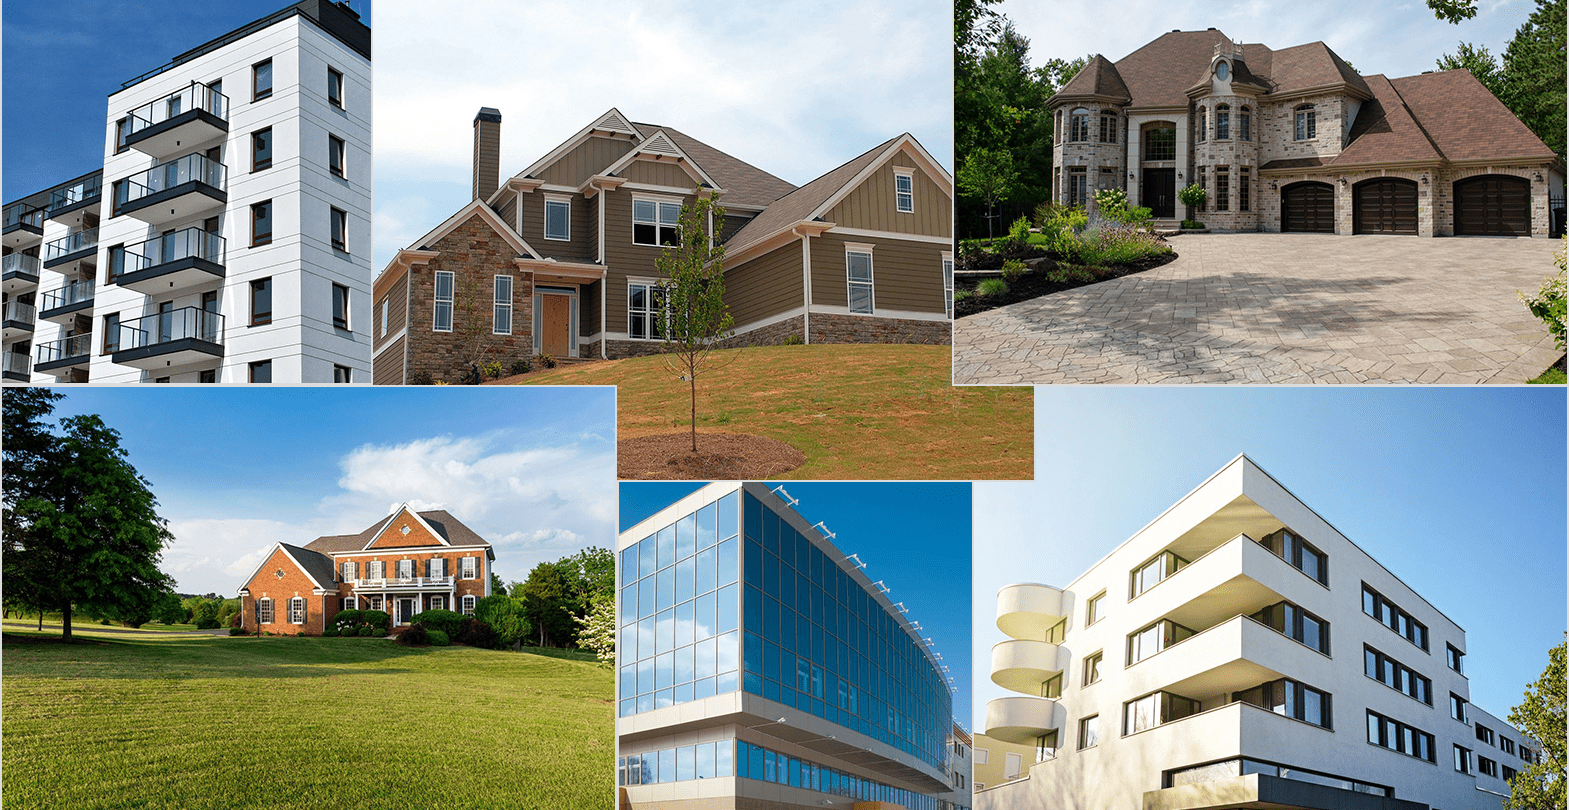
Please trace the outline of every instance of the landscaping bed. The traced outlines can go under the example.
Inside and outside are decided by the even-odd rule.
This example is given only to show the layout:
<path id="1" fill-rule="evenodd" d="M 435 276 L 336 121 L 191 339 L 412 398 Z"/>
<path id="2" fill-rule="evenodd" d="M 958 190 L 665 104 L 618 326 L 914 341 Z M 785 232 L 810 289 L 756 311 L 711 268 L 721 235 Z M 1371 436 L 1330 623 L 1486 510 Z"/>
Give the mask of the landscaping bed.
<path id="1" fill-rule="evenodd" d="M 1139 258 L 1129 263 L 1104 267 L 1085 267 L 1063 264 L 1049 256 L 1034 258 L 1025 262 L 1027 268 L 1024 274 L 1010 281 L 1004 281 L 1006 291 L 984 295 L 978 293 L 977 288 L 989 278 L 1002 280 L 997 273 L 972 273 L 957 275 L 955 281 L 955 319 L 1019 302 L 1160 267 L 1176 259 L 1176 252 L 1168 252 Z"/>

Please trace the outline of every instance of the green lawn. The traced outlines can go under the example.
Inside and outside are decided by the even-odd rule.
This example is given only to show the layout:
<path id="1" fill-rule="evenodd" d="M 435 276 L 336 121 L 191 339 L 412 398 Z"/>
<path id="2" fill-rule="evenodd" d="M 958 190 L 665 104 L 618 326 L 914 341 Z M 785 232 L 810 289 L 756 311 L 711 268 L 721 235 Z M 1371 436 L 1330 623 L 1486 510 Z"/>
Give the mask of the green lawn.
<path id="1" fill-rule="evenodd" d="M 29 643 L 16 637 L 57 638 L 56 634 L 13 631 L 8 625 L 3 650 L 2 739 L 6 808 L 320 808 L 324 807 L 603 808 L 612 801 L 613 716 L 611 671 L 570 654 L 550 656 L 455 647 L 412 650 L 378 639 L 117 636 L 90 633 L 81 644 Z"/>

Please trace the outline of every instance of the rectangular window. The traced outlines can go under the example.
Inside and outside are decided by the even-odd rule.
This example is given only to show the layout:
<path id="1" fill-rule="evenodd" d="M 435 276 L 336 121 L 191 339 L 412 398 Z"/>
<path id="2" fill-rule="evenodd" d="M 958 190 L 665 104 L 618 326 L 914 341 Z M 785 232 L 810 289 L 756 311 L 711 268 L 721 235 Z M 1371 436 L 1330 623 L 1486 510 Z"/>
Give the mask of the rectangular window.
<path id="1" fill-rule="evenodd" d="M 327 96 L 329 104 L 340 109 L 344 108 L 344 77 L 342 73 L 334 68 L 327 67 Z"/>
<path id="2" fill-rule="evenodd" d="M 1080 719 L 1078 726 L 1078 749 L 1082 750 L 1096 746 L 1098 742 L 1098 714 Z"/>
<path id="3" fill-rule="evenodd" d="M 1363 609 L 1365 613 L 1424 651 L 1428 649 L 1428 631 L 1426 627 L 1363 582 Z"/>
<path id="4" fill-rule="evenodd" d="M 1369 710 L 1367 714 L 1368 742 L 1410 756 L 1430 762 L 1436 762 L 1433 735 L 1427 733 Z"/>
<path id="5" fill-rule="evenodd" d="M 1283 601 L 1262 609 L 1254 614 L 1249 614 L 1251 618 L 1276 630 L 1306 646 L 1329 656 L 1330 646 L 1329 642 L 1330 628 L 1328 622 L 1290 602 Z"/>
<path id="6" fill-rule="evenodd" d="M 342 139 L 329 133 L 329 170 L 332 175 L 341 178 L 346 178 L 345 169 L 345 162 L 346 142 Z"/>
<path id="7" fill-rule="evenodd" d="M 1196 714 L 1201 706 L 1198 701 L 1168 692 L 1156 692 L 1124 704 L 1123 737 L 1163 724 Z"/>
<path id="8" fill-rule="evenodd" d="M 1428 705 L 1432 705 L 1431 681 L 1403 664 L 1370 647 L 1364 646 L 1364 671 L 1367 676 Z"/>
<path id="9" fill-rule="evenodd" d="M 382 338 L 386 336 L 388 329 L 390 297 L 384 297 L 380 305 L 380 321 L 379 334 Z"/>
<path id="10" fill-rule="evenodd" d="M 1516 755 L 1515 745 L 1514 741 L 1506 737 L 1499 736 L 1500 748 L 1506 753 L 1512 755 Z"/>
<path id="11" fill-rule="evenodd" d="M 1264 536 L 1259 542 L 1286 562 L 1322 584 L 1328 585 L 1327 556 L 1289 529 L 1282 529 Z M 1217 172 L 1217 187 L 1225 170 L 1220 168 Z M 1223 200 L 1222 195 L 1216 194 Z"/>
<path id="12" fill-rule="evenodd" d="M 255 247 L 270 244 L 273 236 L 272 207 L 272 201 L 269 200 L 253 204 L 251 208 L 251 246 Z"/>
<path id="13" fill-rule="evenodd" d="M 869 246 L 864 250 L 846 250 L 848 299 L 850 312 L 860 314 L 872 314 L 874 309 L 873 271 L 871 250 Z"/>
<path id="14" fill-rule="evenodd" d="M 1229 167 L 1222 166 L 1216 168 L 1216 212 L 1230 211 L 1229 202 L 1230 180 Z"/>
<path id="15" fill-rule="evenodd" d="M 430 596 L 430 610 L 444 610 L 445 608 L 444 596 Z"/>
<path id="16" fill-rule="evenodd" d="M 1083 684 L 1087 686 L 1099 681 L 1100 677 L 1100 670 L 1103 660 L 1103 651 L 1099 651 L 1089 656 L 1084 660 L 1083 671 Z"/>
<path id="17" fill-rule="evenodd" d="M 628 323 L 629 337 L 635 339 L 663 339 L 663 291 L 657 284 L 640 282 L 628 282 Z"/>
<path id="18" fill-rule="evenodd" d="M 1244 691 L 1233 693 L 1233 700 L 1248 703 L 1278 714 L 1328 729 L 1332 728 L 1331 695 L 1322 691 L 1290 679 L 1278 679 Z"/>
<path id="19" fill-rule="evenodd" d="M 1461 773 L 1471 773 L 1472 769 L 1471 760 L 1472 751 L 1457 744 L 1453 746 L 1454 754 L 1454 770 Z"/>
<path id="20" fill-rule="evenodd" d="M 1477 759 L 1478 771 L 1483 774 L 1494 778 L 1498 777 L 1498 767 L 1496 762 L 1486 757 L 1478 756 Z"/>
<path id="21" fill-rule="evenodd" d="M 113 313 L 103 316 L 103 326 L 102 355 L 109 355 L 119 350 L 120 344 L 120 317 L 118 313 Z"/>
<path id="22" fill-rule="evenodd" d="M 1452 718 L 1461 722 L 1467 722 L 1467 700 L 1451 692 L 1450 699 L 1450 708 Z"/>
<path id="23" fill-rule="evenodd" d="M 332 246 L 336 251 L 347 252 L 346 238 L 347 222 L 347 211 L 335 208 L 330 208 L 330 222 Z"/>
<path id="24" fill-rule="evenodd" d="M 898 212 L 910 213 L 914 211 L 913 198 L 913 174 L 906 172 L 897 172 L 895 176 L 896 208 Z"/>
<path id="25" fill-rule="evenodd" d="M 273 89 L 273 69 L 272 60 L 268 59 L 254 65 L 252 69 L 253 75 L 253 101 L 258 101 L 271 97 Z"/>
<path id="26" fill-rule="evenodd" d="M 453 328 L 453 314 L 455 274 L 451 271 L 436 271 L 434 281 L 433 316 L 433 331 L 440 332 L 451 332 Z"/>
<path id="27" fill-rule="evenodd" d="M 1450 644 L 1446 644 L 1446 656 L 1447 664 L 1450 668 L 1458 673 L 1463 673 L 1463 659 L 1465 654 Z"/>
<path id="28" fill-rule="evenodd" d="M 1502 778 L 1507 782 L 1511 781 L 1517 774 L 1517 771 L 1511 767 L 1506 765 L 1502 767 Z"/>
<path id="29" fill-rule="evenodd" d="M 355 578 L 355 563 L 352 561 L 345 561 L 341 563 L 341 580 L 344 582 L 352 582 Z"/>
<path id="30" fill-rule="evenodd" d="M 271 623 L 274 621 L 272 600 L 269 598 L 263 598 L 256 601 L 256 610 L 257 622 L 260 624 Z"/>
<path id="31" fill-rule="evenodd" d="M 1217 140 L 1230 140 L 1230 110 L 1223 107 L 1216 110 L 1216 136 Z"/>
<path id="32" fill-rule="evenodd" d="M 1163 552 L 1130 573 L 1130 599 L 1141 594 L 1187 565 L 1188 561 L 1168 551 Z"/>
<path id="33" fill-rule="evenodd" d="M 951 320 L 954 315 L 954 262 L 951 256 L 944 255 L 942 262 L 945 297 L 946 316 Z"/>
<path id="34" fill-rule="evenodd" d="M 349 330 L 349 290 L 346 286 L 334 283 L 332 289 L 333 324 L 336 329 Z"/>
<path id="35" fill-rule="evenodd" d="M 250 305 L 250 326 L 257 326 L 270 324 L 272 319 L 271 282 L 271 277 L 250 281 L 251 300 Z"/>
<path id="36" fill-rule="evenodd" d="M 446 576 L 445 565 L 446 561 L 445 558 L 434 558 L 430 560 L 429 571 L 431 577 L 436 578 L 442 578 Z"/>
<path id="37" fill-rule="evenodd" d="M 272 131 L 270 127 L 251 133 L 251 144 L 253 157 L 252 172 L 268 169 L 272 166 Z"/>
<path id="38" fill-rule="evenodd" d="M 1251 113 L 1248 107 L 1243 107 L 1239 113 L 1239 129 L 1240 141 L 1251 141 L 1250 127 L 1251 121 Z"/>
<path id="39" fill-rule="evenodd" d="M 1087 199 L 1087 175 L 1084 167 L 1069 167 L 1069 205 L 1084 205 Z"/>
<path id="40" fill-rule="evenodd" d="M 477 578 L 477 558 L 473 557 L 463 557 L 462 562 L 461 575 L 462 579 L 470 580 Z"/>
<path id="41" fill-rule="evenodd" d="M 1161 620 L 1127 636 L 1127 664 L 1130 666 L 1154 655 L 1194 635 L 1193 630 L 1169 620 Z"/>
<path id="42" fill-rule="evenodd" d="M 306 619 L 306 604 L 304 599 L 300 597 L 295 597 L 290 600 L 290 623 L 295 624 L 304 624 Z"/>
<path id="43" fill-rule="evenodd" d="M 1475 725 L 1475 733 L 1476 739 L 1496 748 L 1494 732 L 1489 728 L 1479 723 Z"/>
<path id="44" fill-rule="evenodd" d="M 1251 176 L 1249 167 L 1240 167 L 1239 194 L 1239 210 L 1243 212 L 1250 212 L 1250 186 Z"/>
<path id="45" fill-rule="evenodd" d="M 1316 111 L 1310 108 L 1299 108 L 1295 113 L 1295 140 L 1310 140 L 1316 138 Z"/>
<path id="46" fill-rule="evenodd" d="M 397 574 L 398 578 L 406 580 L 413 578 L 414 574 L 413 560 L 405 559 L 396 561 Z"/>
<path id="47" fill-rule="evenodd" d="M 384 562 L 377 560 L 368 563 L 369 579 L 384 579 Z"/>
<path id="48" fill-rule="evenodd" d="M 570 240 L 570 200 L 563 198 L 546 198 L 544 202 L 544 238 L 552 240 Z"/>
<path id="49" fill-rule="evenodd" d="M 1105 595 L 1105 591 L 1102 591 L 1089 599 L 1086 603 L 1086 626 L 1092 625 L 1099 621 L 1103 616 L 1103 607 Z"/>
<path id="50" fill-rule="evenodd" d="M 248 364 L 248 381 L 251 383 L 272 383 L 272 364 L 271 360 L 261 360 L 252 362 Z"/>
<path id="51" fill-rule="evenodd" d="M 1198 184 L 1201 189 L 1208 190 L 1207 169 L 1201 166 L 1198 170 Z M 1207 198 L 1199 203 L 1198 210 L 1202 212 L 1206 211 L 1208 200 Z"/>
<path id="52" fill-rule="evenodd" d="M 122 118 L 117 121 L 115 126 L 116 138 L 116 145 L 115 154 L 123 153 L 128 147 L 126 143 L 126 139 L 130 133 L 129 124 L 129 118 Z"/>
<path id="53" fill-rule="evenodd" d="M 513 277 L 509 275 L 496 275 L 494 281 L 493 333 L 504 335 L 512 334 L 512 326 Z"/>
<path id="54" fill-rule="evenodd" d="M 475 597 L 471 595 L 465 595 L 461 597 L 461 611 L 463 615 L 472 615 L 474 609 Z"/>
<path id="55" fill-rule="evenodd" d="M 680 245 L 680 204 L 676 202 L 634 198 L 633 205 L 633 228 L 634 244 L 647 245 Z"/>

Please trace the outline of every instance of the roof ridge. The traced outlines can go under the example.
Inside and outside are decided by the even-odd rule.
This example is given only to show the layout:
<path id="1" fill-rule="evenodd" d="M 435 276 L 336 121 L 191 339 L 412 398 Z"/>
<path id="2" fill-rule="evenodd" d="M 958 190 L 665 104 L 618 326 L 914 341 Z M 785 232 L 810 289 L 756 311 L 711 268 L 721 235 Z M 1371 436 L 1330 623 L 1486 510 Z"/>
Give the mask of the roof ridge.
<path id="1" fill-rule="evenodd" d="M 1390 88 L 1400 102 L 1401 106 L 1433 149 L 1438 156 L 1445 161 L 1449 160 L 1448 156 L 1429 133 L 1418 115 L 1412 110 L 1397 86 L 1385 74 L 1378 74 Z"/>

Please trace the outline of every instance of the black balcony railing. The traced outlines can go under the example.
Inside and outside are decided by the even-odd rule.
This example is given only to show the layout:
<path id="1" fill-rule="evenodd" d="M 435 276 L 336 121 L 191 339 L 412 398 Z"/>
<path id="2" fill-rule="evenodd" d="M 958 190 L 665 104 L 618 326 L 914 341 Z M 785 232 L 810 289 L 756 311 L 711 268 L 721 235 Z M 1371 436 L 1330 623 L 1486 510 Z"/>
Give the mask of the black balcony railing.
<path id="1" fill-rule="evenodd" d="M 120 323 L 118 344 L 112 350 L 121 352 L 173 343 L 184 340 L 195 340 L 216 344 L 222 342 L 223 315 L 192 306 L 163 312 Z"/>
<path id="2" fill-rule="evenodd" d="M 73 233 L 63 238 L 46 243 L 44 259 L 45 264 L 81 252 L 95 249 L 98 243 L 98 228 L 93 228 Z"/>
<path id="3" fill-rule="evenodd" d="M 49 311 L 94 300 L 94 283 L 90 280 L 79 280 L 71 282 L 60 288 L 44 292 L 40 309 L 47 314 Z"/>
<path id="4" fill-rule="evenodd" d="M 12 253 L 0 258 L 0 268 L 3 268 L 3 275 L 7 278 L 18 276 L 31 277 L 36 280 L 40 272 L 41 262 L 38 257 L 19 253 Z"/>
<path id="5" fill-rule="evenodd" d="M 45 214 L 43 209 L 24 203 L 18 203 L 5 207 L 3 213 L 3 227 L 7 230 L 19 225 L 28 227 L 35 230 L 41 230 Z"/>
<path id="6" fill-rule="evenodd" d="M 82 181 L 63 189 L 56 189 L 50 193 L 49 211 L 52 212 L 101 198 L 102 173 L 94 173 L 94 175 Z"/>
<path id="7" fill-rule="evenodd" d="M 76 359 L 86 360 L 90 355 L 92 344 L 92 335 L 87 333 L 38 344 L 36 348 L 36 365 L 43 366 L 54 363 Z"/>
<path id="8" fill-rule="evenodd" d="M 118 183 L 116 205 L 123 206 L 161 192 L 189 183 L 201 183 L 220 191 L 225 190 L 226 166 L 199 153 L 193 153 L 133 175 Z"/>
<path id="9" fill-rule="evenodd" d="M 127 245 L 122 249 L 113 251 L 111 257 L 111 277 L 116 279 L 128 274 L 138 273 L 162 265 L 170 264 L 183 259 L 198 259 L 222 266 L 225 258 L 225 240 L 219 235 L 194 226 L 183 230 L 161 235 L 137 244 Z"/>
<path id="10" fill-rule="evenodd" d="M 220 119 L 227 120 L 228 100 L 224 94 L 194 80 L 189 86 L 129 112 L 122 137 L 131 136 L 148 128 L 193 111 L 204 111 Z"/>

